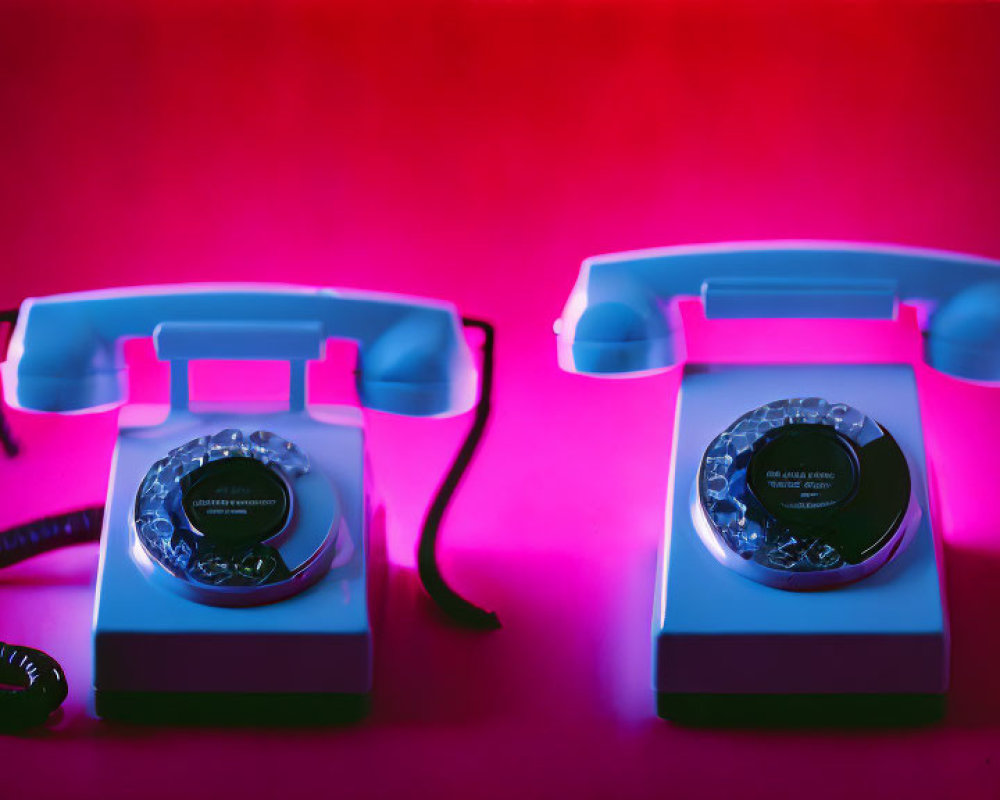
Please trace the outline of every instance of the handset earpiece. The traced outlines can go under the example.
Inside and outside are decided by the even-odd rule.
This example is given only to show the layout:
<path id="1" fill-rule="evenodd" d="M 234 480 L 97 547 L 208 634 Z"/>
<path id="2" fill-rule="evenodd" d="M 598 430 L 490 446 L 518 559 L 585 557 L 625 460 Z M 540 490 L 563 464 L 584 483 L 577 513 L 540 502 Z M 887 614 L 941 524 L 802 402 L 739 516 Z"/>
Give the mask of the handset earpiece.
<path id="1" fill-rule="evenodd" d="M 585 374 L 610 375 L 652 372 L 668 368 L 677 362 L 676 332 L 665 310 L 670 298 L 658 298 L 643 282 L 628 274 L 616 274 L 599 260 L 589 259 L 583 265 L 580 277 L 556 326 L 559 364 L 566 370 Z"/>
<path id="2" fill-rule="evenodd" d="M 970 380 L 1000 382 L 1000 280 L 977 283 L 958 293 L 932 315 L 926 337 L 926 359 L 934 368 L 954 376 Z"/>
<path id="3" fill-rule="evenodd" d="M 360 402 L 368 408 L 410 416 L 439 416 L 451 409 L 466 409 L 472 406 L 476 393 L 474 371 L 467 349 L 459 344 L 462 335 L 454 315 L 435 317 L 415 314 L 404 316 L 385 330 L 366 347 L 359 348 L 357 386 Z"/>

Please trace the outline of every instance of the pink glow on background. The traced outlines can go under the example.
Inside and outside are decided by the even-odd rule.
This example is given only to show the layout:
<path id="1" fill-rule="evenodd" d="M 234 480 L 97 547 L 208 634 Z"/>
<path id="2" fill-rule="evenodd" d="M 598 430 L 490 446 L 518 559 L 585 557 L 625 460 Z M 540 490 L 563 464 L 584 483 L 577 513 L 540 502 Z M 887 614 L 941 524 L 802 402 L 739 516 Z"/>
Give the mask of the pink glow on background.
<path id="1" fill-rule="evenodd" d="M 101 724 L 88 717 L 89 629 L 97 548 L 54 553 L 0 574 L 0 637 L 49 649 L 66 666 L 72 689 L 62 720 L 28 738 L 0 740 L 5 766 L 0 784 L 12 796 L 300 796 L 782 796 L 997 796 L 1000 545 L 994 503 L 1000 462 L 984 453 L 997 439 L 998 394 L 918 368 L 930 455 L 937 465 L 954 643 L 952 707 L 940 726 L 906 731 L 696 731 L 660 722 L 652 717 L 648 636 L 655 549 L 661 530 L 677 371 L 636 381 L 601 381 L 559 372 L 551 326 L 588 254 L 682 243 L 745 239 L 806 238 L 893 242 L 1000 257 L 999 8 L 975 5 L 575 2 L 254 3 L 42 1 L 0 4 L 0 307 L 26 296 L 123 285 L 213 280 L 302 282 L 440 297 L 499 326 L 496 413 L 487 442 L 445 523 L 445 566 L 457 586 L 501 613 L 504 631 L 479 636 L 450 628 L 423 602 L 409 570 L 397 568 L 377 654 L 375 707 L 366 723 L 336 730 L 167 729 Z M 102 500 L 115 428 L 112 414 L 66 418 L 10 413 L 24 456 L 3 462 L 3 524 Z M 369 417 L 374 466 L 389 507 L 391 553 L 405 564 L 429 498 L 470 420 L 413 420 L 372 413 Z M 898 323 L 823 323 L 828 359 L 914 360 L 921 348 L 910 311 Z M 738 340 L 737 360 L 780 337 L 793 359 L 804 322 L 706 322 L 689 303 L 683 307 L 693 358 L 711 358 Z M 351 397 L 351 347 L 340 346 L 314 371 L 314 400 Z M 162 397 L 166 375 L 143 340 L 130 346 L 138 401 Z M 218 397 L 240 376 L 195 373 L 195 396 Z M 282 399 L 283 369 L 273 364 L 259 390 L 270 402 Z"/>

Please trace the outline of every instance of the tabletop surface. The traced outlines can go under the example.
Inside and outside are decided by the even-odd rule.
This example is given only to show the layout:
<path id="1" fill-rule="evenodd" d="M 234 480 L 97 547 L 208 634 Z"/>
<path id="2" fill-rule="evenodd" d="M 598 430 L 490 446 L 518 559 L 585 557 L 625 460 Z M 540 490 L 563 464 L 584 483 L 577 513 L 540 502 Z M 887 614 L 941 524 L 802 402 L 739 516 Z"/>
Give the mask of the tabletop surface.
<path id="1" fill-rule="evenodd" d="M 278 3 L 41 0 L 0 4 L 0 308 L 28 296 L 123 285 L 229 279 L 347 286 L 444 298 L 498 325 L 496 416 L 441 533 L 445 571 L 459 588 L 501 614 L 502 631 L 470 634 L 443 621 L 423 596 L 413 574 L 413 547 L 424 510 L 470 419 L 414 420 L 368 413 L 374 471 L 388 503 L 391 578 L 387 613 L 379 626 L 371 713 L 357 724 L 333 727 L 166 727 L 101 723 L 89 715 L 90 627 L 98 548 L 90 544 L 38 558 L 0 573 L 0 638 L 44 648 L 65 664 L 71 691 L 60 717 L 28 735 L 0 737 L 0 797 L 463 796 L 475 797 L 866 796 L 996 797 L 999 791 L 1000 545 L 997 541 L 997 393 L 917 368 L 945 564 L 953 643 L 952 693 L 945 720 L 923 728 L 690 729 L 656 719 L 649 682 L 649 619 L 679 370 L 641 380 L 599 381 L 558 371 L 552 327 L 584 257 L 596 253 L 693 242 L 781 238 L 896 242 L 1000 257 L 999 7 L 965 3 L 780 4 L 733 2 L 556 2 Z M 59 418 L 10 412 L 23 455 L 0 463 L 3 525 L 103 500 L 116 423 L 113 413 Z M 920 337 L 908 311 L 899 322 L 829 323 L 822 351 L 781 354 L 790 359 L 919 361 Z M 705 320 L 687 306 L 690 358 L 748 360 L 775 332 L 761 323 Z M 134 401 L 163 399 L 167 382 L 147 340 L 130 344 Z M 323 401 L 349 394 L 349 351 L 314 368 L 313 395 Z M 235 372 L 196 375 L 195 389 L 224 395 Z M 260 394 L 280 391 L 282 375 L 268 368 L 253 382 Z M 802 322 L 781 321 L 782 340 L 795 344 Z"/>

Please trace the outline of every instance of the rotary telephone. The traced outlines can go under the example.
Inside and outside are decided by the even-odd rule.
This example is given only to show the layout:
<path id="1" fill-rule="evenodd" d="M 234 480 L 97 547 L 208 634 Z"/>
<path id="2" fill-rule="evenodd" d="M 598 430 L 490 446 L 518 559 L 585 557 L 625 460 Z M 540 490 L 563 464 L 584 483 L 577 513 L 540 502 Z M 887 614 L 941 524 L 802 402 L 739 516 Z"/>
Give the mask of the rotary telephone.
<path id="1" fill-rule="evenodd" d="M 922 709 L 916 716 L 940 714 L 948 685 L 949 642 L 939 536 L 932 529 L 920 408 L 913 369 L 909 364 L 684 364 L 677 401 L 674 441 L 652 616 L 652 679 L 659 715 L 676 719 L 763 718 L 772 713 L 852 715 Z M 683 361 L 682 330 L 675 297 L 699 295 L 707 319 L 792 318 L 895 319 L 900 301 L 918 306 L 930 366 L 964 380 L 1000 381 L 1000 262 L 949 253 L 893 247 L 807 242 L 769 242 L 677 247 L 587 258 L 556 327 L 559 364 L 568 371 L 599 376 L 643 375 L 665 370 Z"/>
<path id="2" fill-rule="evenodd" d="M 14 324 L 2 377 L 9 405 L 37 412 L 72 413 L 122 404 L 126 382 L 123 340 L 151 336 L 159 359 L 170 362 L 169 412 L 155 423 L 120 421 L 106 505 L 41 520 L 0 533 L 0 567 L 66 544 L 102 540 L 93 632 L 95 710 L 102 717 L 151 718 L 185 708 L 197 717 L 259 701 L 284 711 L 353 708 L 364 702 L 372 683 L 372 596 L 381 561 L 384 513 L 371 484 L 363 421 L 356 409 L 309 405 L 306 390 L 306 362 L 323 358 L 328 338 L 358 342 L 357 391 L 363 407 L 410 416 L 446 416 L 476 408 L 475 420 L 426 517 L 418 549 L 418 573 L 428 593 L 451 616 L 474 627 L 498 627 L 497 617 L 468 602 L 448 587 L 436 564 L 436 535 L 449 500 L 471 460 L 490 415 L 494 329 L 486 322 L 459 318 L 452 305 L 337 289 L 235 285 L 147 287 L 31 298 L 4 318 Z M 289 405 L 286 411 L 264 413 L 252 408 L 200 409 L 189 403 L 188 365 L 203 360 L 278 360 L 290 363 Z M 0 682 L 14 687 L 0 690 L 0 721 L 15 728 L 40 723 L 66 698 L 66 680 L 59 665 L 43 652 L 18 645 L 0 644 Z M 483 364 L 479 379 L 462 325 L 484 331 Z M 16 456 L 17 446 L 4 424 L 1 438 L 8 456 Z"/>

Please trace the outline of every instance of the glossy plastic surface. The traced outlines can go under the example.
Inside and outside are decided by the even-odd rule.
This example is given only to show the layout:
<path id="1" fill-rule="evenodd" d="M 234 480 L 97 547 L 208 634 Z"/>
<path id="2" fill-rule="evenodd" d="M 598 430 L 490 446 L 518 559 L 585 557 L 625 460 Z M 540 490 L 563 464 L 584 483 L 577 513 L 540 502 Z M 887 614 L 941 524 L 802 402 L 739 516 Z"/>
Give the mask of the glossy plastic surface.
<path id="1" fill-rule="evenodd" d="M 842 243 L 778 241 L 667 248 L 598 256 L 586 260 L 558 325 L 560 364 L 569 371 L 599 374 L 659 371 L 677 363 L 679 329 L 670 312 L 670 302 L 677 296 L 702 294 L 708 317 L 888 318 L 895 314 L 894 300 L 915 300 L 931 309 L 926 326 L 928 363 L 941 371 L 966 379 L 1000 381 L 1000 263 L 976 257 L 923 249 Z"/>
<path id="2" fill-rule="evenodd" d="M 937 542 L 930 513 L 922 425 L 913 370 L 909 365 L 836 365 L 687 367 L 677 402 L 674 448 L 668 490 L 666 527 L 662 540 L 653 615 L 654 687 L 660 693 L 760 694 L 773 693 L 941 693 L 947 689 L 949 641 Z M 875 573 L 857 582 L 826 591 L 790 592 L 750 580 L 732 569 L 721 569 L 696 529 L 694 484 L 705 448 L 741 412 L 794 392 L 833 396 L 856 408 L 861 408 L 891 431 L 909 464 L 914 500 L 924 512 L 907 532 L 908 544 Z"/>
<path id="3" fill-rule="evenodd" d="M 173 413 L 161 426 L 122 427 L 115 450 L 102 542 L 94 625 L 94 687 L 98 693 L 249 692 L 364 693 L 371 687 L 371 627 L 368 599 L 368 518 L 364 432 L 357 412 L 318 419 L 307 413 L 266 415 Z M 197 602 L 161 584 L 172 579 L 161 570 L 152 571 L 131 527 L 135 492 L 150 464 L 170 449 L 205 431 L 236 426 L 272 430 L 290 441 L 306 442 L 316 481 L 304 490 L 307 504 L 318 512 L 295 516 L 292 534 L 280 547 L 287 562 L 305 561 L 327 536 L 336 509 L 342 516 L 331 567 L 316 584 L 278 602 L 240 608 L 228 608 Z"/>
<path id="4" fill-rule="evenodd" d="M 395 296 L 317 288 L 230 285 L 200 286 L 195 284 L 88 292 L 25 300 L 3 368 L 5 395 L 10 405 L 37 411 L 80 411 L 118 403 L 123 399 L 124 363 L 121 348 L 122 339 L 151 335 L 160 323 L 319 323 L 325 338 L 351 339 L 359 343 L 357 386 L 361 402 L 369 408 L 420 417 L 465 412 L 475 400 L 475 374 L 454 308 L 444 303 L 400 299 Z M 287 357 L 288 336 L 272 338 L 265 329 L 242 331 L 252 337 L 254 358 Z M 200 353 L 186 345 L 186 358 L 219 358 L 219 350 L 205 337 Z M 175 328 L 170 339 L 185 340 Z"/>

